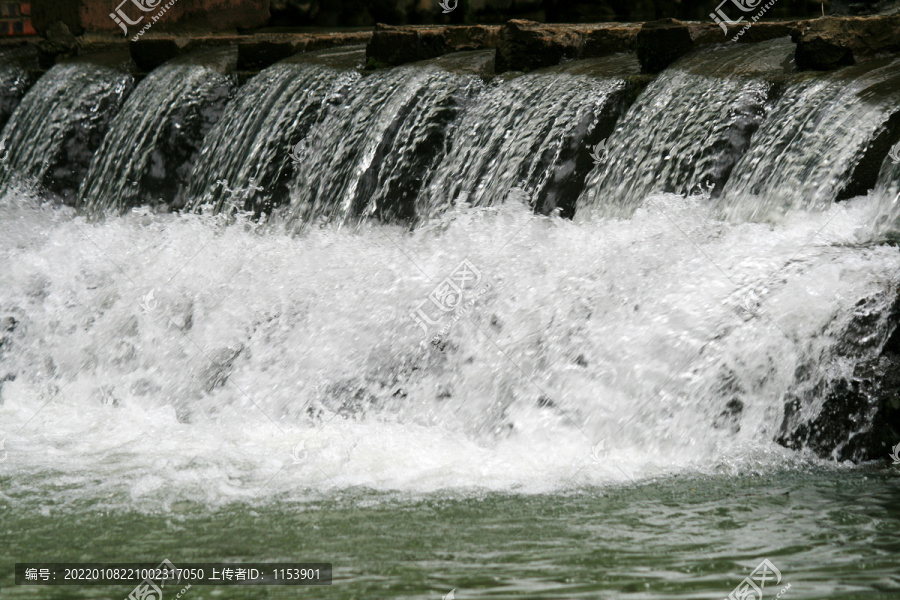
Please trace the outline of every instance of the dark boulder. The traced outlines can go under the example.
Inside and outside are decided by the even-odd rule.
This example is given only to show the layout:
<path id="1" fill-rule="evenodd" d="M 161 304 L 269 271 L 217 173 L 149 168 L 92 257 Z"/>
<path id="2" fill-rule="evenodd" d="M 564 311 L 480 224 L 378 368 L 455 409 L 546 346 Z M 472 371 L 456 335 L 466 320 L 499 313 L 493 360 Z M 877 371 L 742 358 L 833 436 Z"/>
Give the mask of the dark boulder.
<path id="1" fill-rule="evenodd" d="M 498 73 L 511 70 L 522 71 L 556 65 L 564 58 L 575 58 L 579 55 L 583 39 L 582 33 L 574 26 L 550 25 L 521 20 L 511 20 L 504 25 L 500 33 L 500 43 L 497 51 L 496 68 Z"/>
<path id="2" fill-rule="evenodd" d="M 694 42 L 688 25 L 674 19 L 664 19 L 656 21 L 645 23 L 637 34 L 636 45 L 637 54 L 642 70 L 647 73 L 656 73 L 663 70 L 676 60 L 694 49 Z"/>
<path id="3" fill-rule="evenodd" d="M 900 441 L 900 295 L 885 311 L 874 298 L 864 299 L 857 304 L 849 323 L 841 334 L 841 340 L 835 359 L 856 363 L 850 375 L 820 381 L 804 394 L 794 393 L 785 404 L 785 414 L 777 442 L 791 449 L 808 448 L 821 457 L 854 461 L 885 460 L 891 447 Z M 805 369 L 812 376 L 819 371 L 810 365 Z"/>
<path id="4" fill-rule="evenodd" d="M 873 57 L 881 53 L 900 52 L 900 15 L 865 17 L 828 17 L 802 22 L 792 36 L 793 40 L 797 45 L 796 54 L 796 63 L 799 69 L 814 70 L 828 70 L 852 64 L 860 60 Z"/>

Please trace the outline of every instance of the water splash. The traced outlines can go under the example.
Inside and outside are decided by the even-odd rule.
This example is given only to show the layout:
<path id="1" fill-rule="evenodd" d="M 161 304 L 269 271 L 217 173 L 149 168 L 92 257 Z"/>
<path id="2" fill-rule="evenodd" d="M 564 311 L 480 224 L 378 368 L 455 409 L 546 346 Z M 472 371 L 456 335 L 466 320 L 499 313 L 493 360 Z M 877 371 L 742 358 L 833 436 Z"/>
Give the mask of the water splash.
<path id="1" fill-rule="evenodd" d="M 707 205 L 690 198 L 653 196 L 629 219 L 585 223 L 535 216 L 521 204 L 453 211 L 417 231 L 377 224 L 352 232 L 326 226 L 288 237 L 241 217 L 238 226 L 227 226 L 225 215 L 133 215 L 97 223 L 36 207 L 20 197 L 7 197 L 0 207 L 0 250 L 8 267 L 0 294 L 0 317 L 8 322 L 0 358 L 0 420 L 10 457 L 3 467 L 28 472 L 65 472 L 66 482 L 95 482 L 103 472 L 102 490 L 124 495 L 131 506 L 183 498 L 216 503 L 347 485 L 406 491 L 477 487 L 534 492 L 624 480 L 620 467 L 633 478 L 793 458 L 772 443 L 781 421 L 783 400 L 812 359 L 826 375 L 846 368 L 827 359 L 858 299 L 884 303 L 899 281 L 900 257 L 892 247 L 859 247 L 851 232 L 868 218 L 871 201 L 859 200 L 818 213 L 797 213 L 776 226 L 717 222 Z M 440 347 L 429 343 L 409 315 L 467 257 L 492 288 L 448 330 Z M 593 463 L 590 451 L 603 440 L 607 461 Z M 305 460 L 296 465 L 293 452 L 301 441 Z M 155 309 L 141 309 L 152 289 Z M 743 309 L 752 291 L 754 311 Z"/>

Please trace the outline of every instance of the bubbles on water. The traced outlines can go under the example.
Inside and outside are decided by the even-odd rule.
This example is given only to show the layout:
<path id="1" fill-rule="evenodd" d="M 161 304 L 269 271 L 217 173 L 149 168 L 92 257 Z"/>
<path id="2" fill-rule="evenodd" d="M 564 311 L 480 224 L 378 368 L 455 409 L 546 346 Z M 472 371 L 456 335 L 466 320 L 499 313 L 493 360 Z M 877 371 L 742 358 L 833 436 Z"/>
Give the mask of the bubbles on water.
<path id="1" fill-rule="evenodd" d="M 771 447 L 782 409 L 781 399 L 807 358 L 827 356 L 841 317 L 862 296 L 872 295 L 896 278 L 900 261 L 892 250 L 855 246 L 852 231 L 868 215 L 865 200 L 830 213 L 798 215 L 779 225 L 717 223 L 701 198 L 658 195 L 631 219 L 581 223 L 535 215 L 517 202 L 483 210 L 459 207 L 419 230 L 369 224 L 358 229 L 312 228 L 293 238 L 239 215 L 232 226 L 223 217 L 163 214 L 130 216 L 91 224 L 72 215 L 20 204 L 0 204 L 0 245 L 9 266 L 0 295 L 0 317 L 16 319 L 0 348 L 0 373 L 15 374 L 0 386 L 0 420 L 17 428 L 15 469 L 59 475 L 81 485 L 104 473 L 101 492 L 149 505 L 177 496 L 215 503 L 354 486 L 415 491 L 452 488 L 542 491 L 740 462 Z M 441 346 L 430 345 L 408 316 L 465 258 L 493 285 L 443 336 Z M 745 318 L 752 310 L 768 318 Z"/>

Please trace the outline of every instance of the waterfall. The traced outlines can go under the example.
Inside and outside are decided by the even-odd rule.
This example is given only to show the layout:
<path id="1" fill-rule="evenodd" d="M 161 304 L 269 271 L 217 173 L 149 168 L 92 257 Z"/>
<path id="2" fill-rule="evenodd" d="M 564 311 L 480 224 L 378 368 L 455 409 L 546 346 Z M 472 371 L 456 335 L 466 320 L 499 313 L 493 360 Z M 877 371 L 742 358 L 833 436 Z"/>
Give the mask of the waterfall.
<path id="1" fill-rule="evenodd" d="M 129 97 L 131 74 L 83 61 L 56 65 L 27 92 L 3 131 L 8 153 L 0 196 L 0 423 L 13 423 L 31 448 L 15 455 L 15 469 L 53 470 L 59 462 L 93 481 L 99 472 L 137 499 L 170 476 L 205 500 L 229 502 L 247 492 L 220 474 L 256 481 L 261 461 L 277 470 L 299 442 L 313 460 L 257 487 L 270 495 L 324 487 L 328 482 L 390 490 L 463 488 L 538 491 L 622 480 L 623 469 L 583 466 L 600 442 L 634 478 L 800 460 L 783 446 L 810 448 L 822 456 L 868 458 L 873 447 L 847 445 L 874 427 L 875 404 L 895 397 L 866 387 L 893 366 L 900 283 L 900 253 L 861 234 L 878 208 L 886 238 L 896 229 L 900 167 L 881 155 L 891 138 L 900 62 L 883 61 L 824 74 L 791 72 L 789 42 L 713 46 L 682 59 L 646 86 L 631 55 L 583 61 L 487 81 L 464 64 L 482 62 L 484 54 L 371 71 L 361 69 L 358 49 L 298 56 L 276 63 L 235 88 L 227 51 L 178 59 L 149 74 Z M 807 435 L 821 416 L 854 403 L 867 409 L 823 430 L 835 440 Z M 833 203 L 870 177 L 874 160 L 881 171 L 874 194 Z M 183 210 L 136 214 L 123 208 L 159 200 Z M 79 210 L 49 206 L 40 200 L 73 200 L 81 184 Z M 108 208 L 115 217 L 88 218 Z M 160 448 L 169 462 L 160 474 Z M 102 471 L 112 455 L 116 472 Z"/>
<path id="2" fill-rule="evenodd" d="M 292 151 L 319 115 L 324 105 L 339 100 L 342 89 L 360 76 L 356 72 L 336 69 L 326 65 L 296 59 L 282 61 L 260 72 L 239 89 L 218 123 L 207 136 L 190 176 L 191 182 L 185 198 L 189 208 L 196 209 L 209 203 L 216 212 L 228 204 L 242 209 L 271 212 L 272 208 L 286 202 L 288 181 L 292 172 Z"/>
<path id="3" fill-rule="evenodd" d="M 657 191 L 683 194 L 709 192 L 717 195 L 754 132 L 763 120 L 778 88 L 772 81 L 782 74 L 793 46 L 785 40 L 775 40 L 747 47 L 734 45 L 714 46 L 678 61 L 644 91 L 606 141 L 608 158 L 598 164 L 588 178 L 577 205 L 582 217 L 589 213 L 612 215 L 629 215 L 648 194 Z"/>
<path id="4" fill-rule="evenodd" d="M 590 162 L 590 154 L 584 148 L 608 134 L 618 116 L 630 87 L 623 77 L 637 74 L 637 64 L 633 57 L 627 55 L 548 69 L 493 84 L 468 106 L 448 141 L 448 151 L 431 174 L 420 199 L 422 217 L 434 216 L 457 202 L 483 206 L 502 201 L 513 191 L 544 214 L 559 208 L 565 216 L 571 216 L 574 207 L 572 200 L 579 192 Z"/>
<path id="5" fill-rule="evenodd" d="M 297 224 L 319 219 L 343 221 L 374 215 L 386 219 L 410 219 L 416 215 L 416 200 L 424 177 L 442 150 L 448 124 L 454 120 L 467 99 L 482 84 L 476 76 L 456 73 L 437 65 L 404 67 L 375 73 L 354 82 L 339 101 L 331 103 L 303 140 L 303 148 L 291 186 L 290 220 Z"/>
<path id="6" fill-rule="evenodd" d="M 172 204 L 190 172 L 195 156 L 204 137 L 218 119 L 235 85 L 234 77 L 225 73 L 235 67 L 237 52 L 232 49 L 200 53 L 176 59 L 154 70 L 137 86 L 115 118 L 93 160 L 79 191 L 78 204 L 89 212 L 100 212 L 110 209 L 119 210 L 143 204 Z"/>
<path id="7" fill-rule="evenodd" d="M 55 65 L 26 93 L 4 128 L 3 138 L 9 151 L 5 170 L 0 170 L 0 194 L 5 193 L 11 184 L 20 183 L 41 188 L 47 197 L 73 205 L 77 191 L 94 153 L 101 142 L 111 122 L 134 85 L 134 77 L 127 72 L 107 64 L 77 61 Z"/>
<path id="8" fill-rule="evenodd" d="M 884 160 L 879 171 L 877 183 L 872 193 L 876 201 L 871 226 L 867 229 L 872 240 L 888 240 L 894 242 L 900 242 L 900 140 Z"/>
<path id="9" fill-rule="evenodd" d="M 883 60 L 842 69 L 833 73 L 798 75 L 788 87 L 764 124 L 754 136 L 751 146 L 735 167 L 721 198 L 722 212 L 734 219 L 762 219 L 784 215 L 789 210 L 822 210 L 840 198 L 865 192 L 870 185 L 853 190 L 853 179 L 873 142 L 887 130 L 892 115 L 900 114 L 900 60 Z"/>

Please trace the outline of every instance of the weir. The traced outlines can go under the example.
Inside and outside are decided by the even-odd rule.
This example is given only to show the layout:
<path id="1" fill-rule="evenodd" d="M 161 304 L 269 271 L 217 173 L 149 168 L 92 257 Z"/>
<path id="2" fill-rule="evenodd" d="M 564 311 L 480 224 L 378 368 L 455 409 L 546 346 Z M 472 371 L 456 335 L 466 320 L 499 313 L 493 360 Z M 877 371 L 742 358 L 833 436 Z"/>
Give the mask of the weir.
<path id="1" fill-rule="evenodd" d="M 263 70 L 240 88 L 217 124 L 205 139 L 182 202 L 194 211 L 207 204 L 214 212 L 228 207 L 259 212 L 271 212 L 273 208 L 287 202 L 287 188 L 293 169 L 293 152 L 319 117 L 324 103 L 339 96 L 343 88 L 359 77 L 356 73 L 306 61 L 286 60 Z"/>
<path id="2" fill-rule="evenodd" d="M 586 440 L 618 438 L 638 469 L 720 461 L 725 447 L 777 442 L 833 458 L 869 458 L 889 387 L 866 388 L 860 381 L 883 378 L 892 355 L 899 264 L 895 249 L 877 243 L 896 234 L 897 168 L 890 158 L 900 67 L 889 59 L 823 74 L 794 72 L 787 38 L 747 46 L 711 46 L 684 57 L 656 76 L 641 75 L 633 54 L 578 60 L 531 72 L 491 77 L 486 52 L 465 53 L 390 69 L 365 69 L 360 48 L 293 55 L 255 74 L 235 74 L 234 51 L 192 52 L 151 71 L 134 90 L 129 70 L 82 60 L 54 66 L 27 92 L 4 129 L 3 210 L 35 232 L 51 226 L 56 242 L 45 247 L 17 247 L 18 230 L 8 229 L 7 253 L 29 269 L 14 269 L 0 305 L 18 323 L 7 337 L 20 354 L 4 354 L 6 368 L 23 372 L 37 355 L 60 377 L 77 379 L 78 402 L 174 408 L 179 423 L 238 428 L 246 398 L 226 383 L 233 378 L 267 393 L 258 404 L 303 432 L 335 414 L 366 425 L 343 432 L 350 439 L 420 427 L 436 427 L 480 446 L 545 447 L 551 437 L 580 436 L 554 458 L 563 469 Z M 409 316 L 464 259 L 484 279 L 469 314 L 424 334 Z M 48 225 L 32 198 L 73 204 L 77 190 L 79 215 L 105 215 L 84 237 L 79 220 Z M 126 279 L 85 244 L 136 261 Z M 97 346 L 96 328 L 128 331 L 112 354 Z M 24 411 L 34 393 L 24 377 L 4 392 Z M 40 269 L 47 262 L 71 261 L 73 273 L 98 272 L 87 291 L 68 270 Z M 101 356 L 91 372 L 77 371 L 72 353 Z M 72 312 L 59 316 L 50 297 L 78 298 Z M 194 366 L 187 335 L 197 337 L 206 359 Z M 853 190 L 865 195 L 868 181 L 878 199 L 856 198 L 834 205 Z M 842 426 L 828 429 L 815 420 L 838 411 Z M 160 321 L 146 308 L 157 302 L 166 308 Z M 174 344 L 160 357 L 152 339 Z M 146 204 L 143 216 L 115 216 Z M 169 285 L 171 271 L 184 277 Z"/>
<path id="3" fill-rule="evenodd" d="M 547 600 L 621 599 L 898 600 L 900 585 L 900 46 L 900 0 L 809 2 L 778 0 L 690 1 L 548 0 L 35 0 L 0 3 L 0 166 L 0 566 L 2 598 L 252 599 L 302 596 L 301 584 L 321 598 Z M 842 17 L 824 12 L 885 10 L 884 14 Z M 22 35 L 29 12 L 37 36 Z"/>
<path id="4" fill-rule="evenodd" d="M 321 220 L 342 222 L 375 216 L 385 220 L 409 220 L 416 216 L 416 203 L 422 180 L 443 150 L 447 127 L 454 121 L 462 106 L 481 82 L 477 76 L 457 74 L 434 65 L 401 67 L 356 80 L 341 97 L 334 98 L 303 142 L 303 155 L 296 169 L 291 185 L 290 222 L 299 223 Z"/>
<path id="5" fill-rule="evenodd" d="M 579 191 L 591 163 L 590 152 L 585 150 L 606 136 L 625 106 L 637 93 L 639 86 L 633 80 L 640 70 L 632 56 L 584 61 L 547 69 L 495 83 L 473 100 L 454 127 L 443 156 L 430 176 L 420 196 L 421 217 L 434 217 L 455 204 L 487 206 L 501 202 L 515 191 L 517 200 L 524 196 L 535 210 L 547 214 L 558 208 L 564 216 L 571 217 L 574 212 L 574 198 Z"/>
<path id="6" fill-rule="evenodd" d="M 752 145 L 736 166 L 724 190 L 722 209 L 728 217 L 741 219 L 763 219 L 780 216 L 791 210 L 823 210 L 837 200 L 864 194 L 873 187 L 878 168 L 892 140 L 897 140 L 900 130 L 900 60 L 883 60 L 847 68 L 819 76 L 799 75 L 787 88 L 769 117 L 754 137 Z M 866 156 L 873 148 L 878 152 L 873 156 Z"/>

